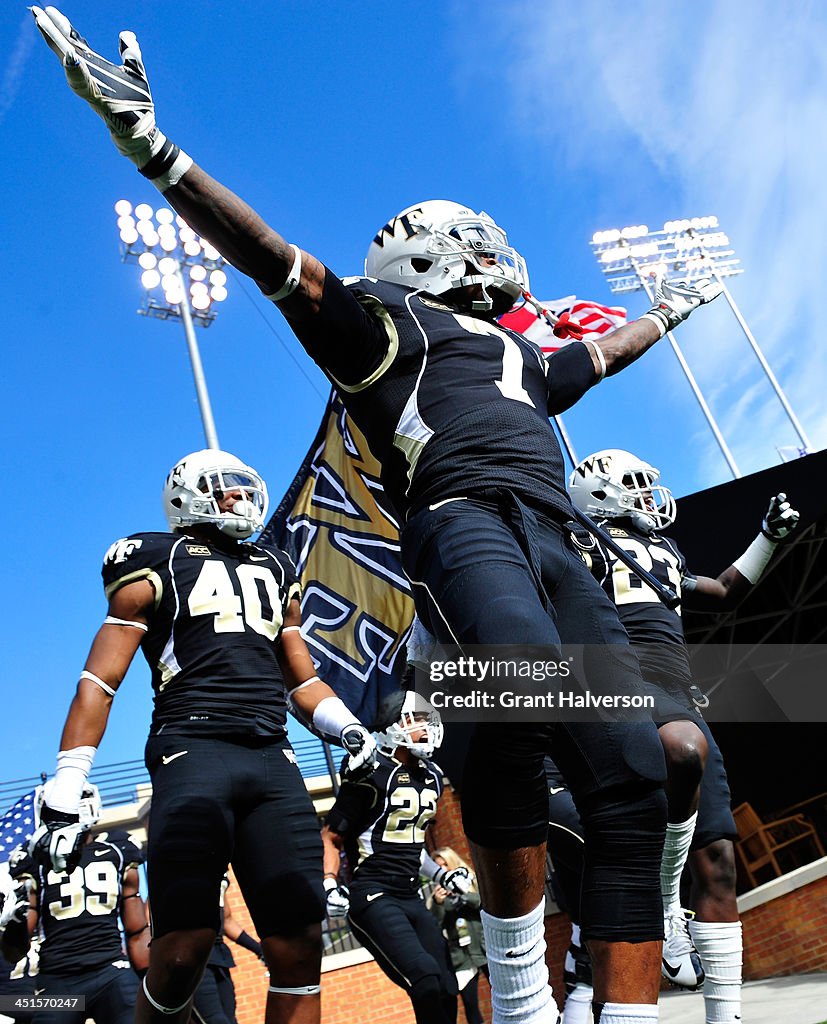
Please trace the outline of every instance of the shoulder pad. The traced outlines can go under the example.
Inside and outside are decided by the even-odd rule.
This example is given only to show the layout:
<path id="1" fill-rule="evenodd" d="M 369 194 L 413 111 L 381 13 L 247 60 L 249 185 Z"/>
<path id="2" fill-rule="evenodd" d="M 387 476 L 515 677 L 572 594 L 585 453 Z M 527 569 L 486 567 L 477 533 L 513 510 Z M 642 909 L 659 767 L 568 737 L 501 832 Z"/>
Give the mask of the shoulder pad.
<path id="1" fill-rule="evenodd" d="M 112 544 L 105 553 L 101 572 L 105 591 L 108 597 L 121 586 L 138 579 L 156 577 L 166 565 L 173 546 L 183 538 L 179 536 L 168 533 L 139 533 L 119 540 Z"/>
<path id="2" fill-rule="evenodd" d="M 124 858 L 124 869 L 144 863 L 145 857 L 143 852 L 126 830 L 115 830 L 102 832 L 95 836 L 93 841 L 108 844 L 115 847 Z"/>

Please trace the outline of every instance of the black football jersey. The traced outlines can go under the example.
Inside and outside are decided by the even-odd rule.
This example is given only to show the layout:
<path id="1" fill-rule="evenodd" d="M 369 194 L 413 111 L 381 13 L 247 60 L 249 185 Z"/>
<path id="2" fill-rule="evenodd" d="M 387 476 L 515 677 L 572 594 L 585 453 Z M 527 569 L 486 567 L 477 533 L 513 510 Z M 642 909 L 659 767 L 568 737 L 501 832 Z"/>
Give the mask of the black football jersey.
<path id="1" fill-rule="evenodd" d="M 520 335 L 497 324 L 459 312 L 437 297 L 395 284 L 362 278 L 338 280 L 328 271 L 321 311 L 316 317 L 293 326 L 303 345 L 335 383 L 348 411 L 367 438 L 374 455 L 381 462 L 383 486 L 400 515 L 447 498 L 490 488 L 508 489 L 534 506 L 570 515 L 561 451 L 548 417 L 572 406 L 596 381 L 590 350 L 580 342 L 568 345 L 546 360 L 538 348 Z"/>
<path id="2" fill-rule="evenodd" d="M 288 556 L 276 548 L 250 543 L 238 544 L 228 549 L 187 536 L 167 533 L 139 533 L 116 542 L 107 551 L 101 571 L 108 599 L 119 587 L 140 579 L 149 579 L 155 590 L 155 605 L 141 647 L 151 670 L 154 694 L 153 733 L 165 726 L 179 730 L 283 736 L 286 717 L 286 692 L 277 654 L 283 620 L 290 600 L 300 592 L 294 567 Z"/>
<path id="3" fill-rule="evenodd" d="M 417 884 L 426 830 L 431 826 L 444 785 L 441 769 L 430 761 L 420 760 L 411 768 L 380 752 L 378 769 L 366 780 L 359 783 L 344 782 L 327 818 L 328 827 L 345 837 L 345 849 L 355 882 L 376 881 L 389 888 L 409 889 Z"/>
<path id="4" fill-rule="evenodd" d="M 143 855 L 125 831 L 101 832 L 83 846 L 79 865 L 70 873 L 37 868 L 34 880 L 38 898 L 39 917 L 42 940 L 40 951 L 40 969 L 44 974 L 73 975 L 94 970 L 125 958 L 120 922 L 123 877 L 129 869 L 143 862 Z"/>
<path id="5" fill-rule="evenodd" d="M 654 682 L 673 681 L 683 685 L 692 681 L 680 609 L 669 609 L 639 575 L 630 569 L 615 555 L 596 543 L 588 532 L 579 527 L 574 532 L 579 548 L 592 572 L 615 603 L 620 618 L 638 655 L 644 677 Z M 636 528 L 626 519 L 614 520 L 599 523 L 621 547 L 660 582 L 680 595 L 683 580 L 693 576 L 688 572 L 684 557 L 672 540 L 658 533 L 646 534 Z"/>

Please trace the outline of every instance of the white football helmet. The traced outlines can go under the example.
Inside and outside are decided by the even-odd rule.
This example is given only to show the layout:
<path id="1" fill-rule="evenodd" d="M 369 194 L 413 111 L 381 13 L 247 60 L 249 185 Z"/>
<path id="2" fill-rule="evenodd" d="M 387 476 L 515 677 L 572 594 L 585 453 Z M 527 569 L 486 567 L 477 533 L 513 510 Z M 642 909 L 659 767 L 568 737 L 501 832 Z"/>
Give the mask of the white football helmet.
<path id="1" fill-rule="evenodd" d="M 642 532 L 649 533 L 665 529 L 675 521 L 676 506 L 670 490 L 659 484 L 660 471 L 627 451 L 610 449 L 591 454 L 575 468 L 570 478 L 569 489 L 573 504 L 582 511 L 595 518 L 629 518 Z"/>
<path id="2" fill-rule="evenodd" d="M 399 747 L 408 748 L 416 757 L 429 758 L 442 743 L 444 731 L 440 715 L 426 699 L 410 689 L 405 692 L 398 718 L 383 730 L 376 733 L 378 747 L 389 754 Z M 426 734 L 424 739 L 415 740 L 411 737 L 424 729 Z"/>
<path id="3" fill-rule="evenodd" d="M 492 311 L 494 297 L 503 298 L 509 305 L 497 310 L 498 315 L 511 307 L 530 286 L 525 260 L 508 243 L 506 233 L 485 213 L 477 213 L 459 204 L 443 200 L 431 200 L 407 208 L 382 227 L 371 243 L 365 262 L 366 276 L 419 289 L 438 295 L 461 286 L 476 284 L 482 285 L 482 298 L 471 303 L 474 311 Z M 479 261 L 482 256 L 495 258 L 496 264 L 486 265 Z"/>
<path id="4" fill-rule="evenodd" d="M 261 477 L 249 466 L 230 453 L 214 449 L 206 449 L 187 455 L 176 464 L 166 478 L 162 496 L 165 513 L 171 529 L 209 523 L 236 540 L 245 539 L 263 528 L 268 506 L 267 488 Z M 245 496 L 236 501 L 230 511 L 220 511 L 219 502 L 227 491 L 241 491 Z"/>
<path id="5" fill-rule="evenodd" d="M 90 827 L 98 821 L 102 812 L 102 803 L 98 787 L 93 784 L 86 782 L 83 787 L 78 808 L 79 824 Z M 41 823 L 41 809 L 44 803 L 48 803 L 49 790 L 54 779 L 35 789 L 34 803 L 35 821 L 38 827 Z"/>

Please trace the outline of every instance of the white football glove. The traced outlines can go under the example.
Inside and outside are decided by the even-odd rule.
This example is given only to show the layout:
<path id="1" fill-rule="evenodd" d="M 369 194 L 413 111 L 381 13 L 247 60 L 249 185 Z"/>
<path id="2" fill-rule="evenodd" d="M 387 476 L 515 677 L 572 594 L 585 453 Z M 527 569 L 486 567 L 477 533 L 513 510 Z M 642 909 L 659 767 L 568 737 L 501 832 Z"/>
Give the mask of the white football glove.
<path id="1" fill-rule="evenodd" d="M 649 319 L 657 325 L 662 337 L 681 323 L 698 307 L 713 300 L 721 294 L 723 287 L 719 282 L 709 279 L 699 279 L 692 282 L 677 281 L 669 283 L 661 273 L 655 280 L 655 305 L 640 317 Z"/>
<path id="2" fill-rule="evenodd" d="M 469 870 L 465 866 L 461 866 L 451 869 L 441 868 L 434 877 L 433 881 L 438 885 L 455 895 L 463 895 L 469 892 L 472 884 Z"/>
<path id="3" fill-rule="evenodd" d="M 56 811 L 44 804 L 41 810 L 41 824 L 29 839 L 28 851 L 34 861 L 48 870 L 53 870 L 59 873 L 71 873 L 78 864 L 85 835 L 89 828 L 88 824 L 82 824 L 77 820 L 77 816 Z"/>
<path id="4" fill-rule="evenodd" d="M 782 492 L 772 498 L 762 523 L 762 534 L 775 543 L 785 540 L 797 526 L 801 514 L 792 507 L 786 498 L 786 494 Z"/>
<path id="5" fill-rule="evenodd" d="M 335 919 L 340 919 L 346 917 L 350 907 L 349 892 L 347 886 L 338 884 L 333 878 L 325 879 L 326 899 L 326 912 L 328 917 Z"/>
<path id="6" fill-rule="evenodd" d="M 365 727 L 357 723 L 343 728 L 340 738 L 341 745 L 347 750 L 349 755 L 342 772 L 343 777 L 350 781 L 358 781 L 367 777 L 373 773 L 378 766 L 377 747 L 374 737 Z"/>
<path id="7" fill-rule="evenodd" d="M 15 884 L 9 879 L 9 885 L 0 889 L 0 933 L 11 923 L 22 923 L 25 919 L 30 906 L 29 900 L 28 887 L 24 882 Z"/>
<path id="8" fill-rule="evenodd" d="M 162 190 L 177 182 L 193 162 L 157 129 L 153 102 L 139 45 L 133 32 L 120 32 L 119 47 L 123 65 L 115 65 L 91 49 L 65 16 L 54 7 L 41 8 L 33 6 L 31 10 L 38 28 L 49 46 L 61 59 L 70 88 L 85 100 L 106 123 L 116 147 Z"/>

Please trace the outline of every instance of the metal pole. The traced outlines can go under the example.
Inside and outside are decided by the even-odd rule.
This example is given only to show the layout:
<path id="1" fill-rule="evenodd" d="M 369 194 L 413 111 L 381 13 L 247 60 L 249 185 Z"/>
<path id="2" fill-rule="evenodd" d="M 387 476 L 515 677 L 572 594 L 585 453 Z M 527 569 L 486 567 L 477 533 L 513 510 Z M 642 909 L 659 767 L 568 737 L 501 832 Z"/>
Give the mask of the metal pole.
<path id="1" fill-rule="evenodd" d="M 752 334 L 741 312 L 723 279 L 716 269 L 714 262 L 702 248 L 703 254 L 711 268 L 714 276 L 723 288 L 723 293 L 727 301 L 762 368 L 803 445 L 806 449 L 810 449 L 811 444 L 803 428 L 788 401 L 785 394 L 773 372 L 756 340 Z"/>
<path id="2" fill-rule="evenodd" d="M 672 332 L 667 332 L 667 337 L 674 353 L 688 381 L 694 395 L 725 459 L 734 478 L 741 478 L 742 475 L 710 409 L 679 346 L 674 337 Z M 649 300 L 654 303 L 655 296 L 637 261 L 630 255 L 629 260 Z"/>
<path id="3" fill-rule="evenodd" d="M 211 449 L 220 449 L 198 345 L 189 302 L 189 297 L 180 264 L 176 263 L 175 275 L 178 280 L 182 293 L 182 300 L 180 304 L 181 316 L 187 342 L 194 380 L 207 447 Z"/>
<path id="4" fill-rule="evenodd" d="M 563 448 L 571 463 L 573 469 L 578 465 L 579 461 L 567 430 L 562 420 L 561 416 L 558 415 L 553 417 L 553 421 L 560 435 Z"/>

